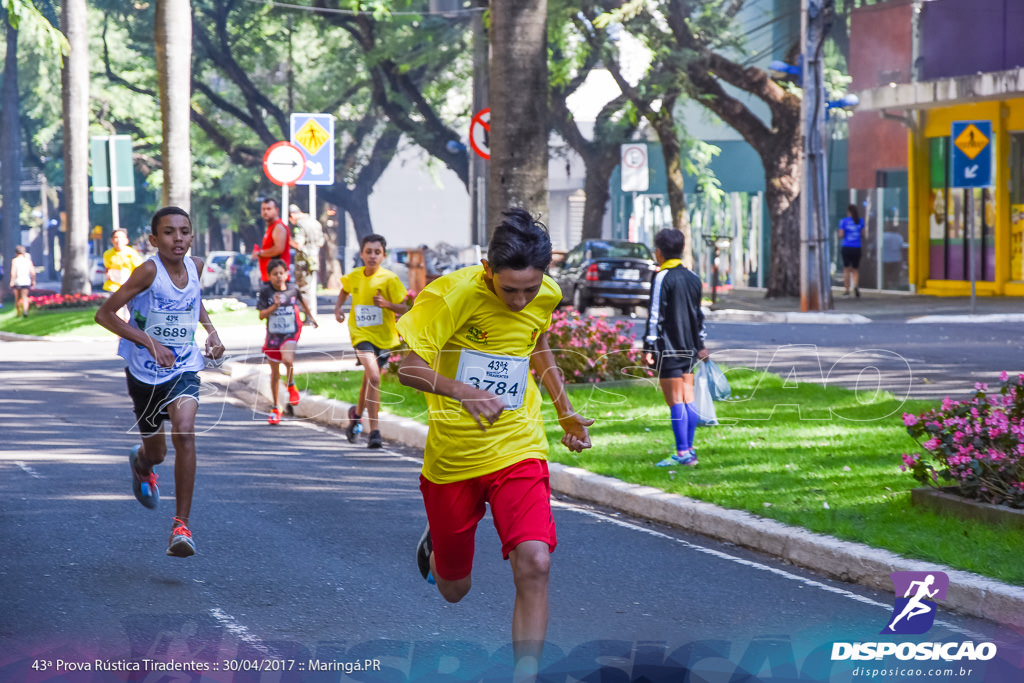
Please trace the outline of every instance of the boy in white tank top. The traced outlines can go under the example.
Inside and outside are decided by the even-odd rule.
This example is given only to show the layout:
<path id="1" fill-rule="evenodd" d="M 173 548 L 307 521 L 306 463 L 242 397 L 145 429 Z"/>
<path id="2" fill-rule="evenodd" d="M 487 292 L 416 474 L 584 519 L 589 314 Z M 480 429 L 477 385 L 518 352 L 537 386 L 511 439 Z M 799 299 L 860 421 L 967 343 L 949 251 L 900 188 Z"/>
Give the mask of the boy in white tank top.
<path id="1" fill-rule="evenodd" d="M 198 405 L 199 372 L 206 364 L 194 338 L 195 327 L 201 323 L 207 332 L 206 354 L 215 359 L 222 356 L 224 348 L 201 301 L 199 279 L 203 266 L 202 259 L 186 256 L 193 239 L 192 224 L 187 212 L 177 207 L 165 207 L 156 212 L 151 222 L 150 242 L 158 252 L 134 270 L 129 278 L 100 308 L 95 317 L 96 322 L 121 337 L 118 352 L 127 362 L 126 374 L 129 393 L 133 401 L 142 443 L 132 448 L 129 458 L 133 479 L 133 493 L 143 506 L 154 509 L 160 499 L 153 467 L 163 462 L 167 451 L 162 422 L 167 418 L 171 423 L 171 436 L 175 451 L 175 493 L 176 509 L 167 555 L 187 558 L 195 553 L 195 544 L 188 524 L 195 480 L 196 458 L 194 427 Z M 130 317 L 126 323 L 116 313 L 124 306 L 128 306 Z"/>

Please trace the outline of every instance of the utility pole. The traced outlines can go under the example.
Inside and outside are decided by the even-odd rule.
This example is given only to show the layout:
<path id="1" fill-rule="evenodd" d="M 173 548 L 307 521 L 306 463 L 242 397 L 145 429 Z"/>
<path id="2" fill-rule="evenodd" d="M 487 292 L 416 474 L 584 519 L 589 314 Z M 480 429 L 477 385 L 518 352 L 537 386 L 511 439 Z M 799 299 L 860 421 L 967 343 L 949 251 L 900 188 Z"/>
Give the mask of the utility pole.
<path id="1" fill-rule="evenodd" d="M 800 272 L 801 311 L 833 310 L 828 249 L 828 208 L 827 167 L 825 162 L 824 143 L 825 116 L 826 106 L 824 88 L 823 50 L 825 38 L 833 15 L 833 0 L 802 0 L 803 99 L 802 103 L 803 143 L 805 159 L 802 186 Z"/>
<path id="2" fill-rule="evenodd" d="M 473 75 L 472 110 L 474 114 L 489 106 L 489 58 L 490 48 L 487 30 L 484 23 L 484 15 L 488 5 L 488 0 L 474 0 L 472 20 Z M 473 151 L 469 149 L 470 211 L 470 244 L 487 245 L 489 240 L 489 228 L 487 220 L 487 197 L 488 161 L 480 157 Z"/>

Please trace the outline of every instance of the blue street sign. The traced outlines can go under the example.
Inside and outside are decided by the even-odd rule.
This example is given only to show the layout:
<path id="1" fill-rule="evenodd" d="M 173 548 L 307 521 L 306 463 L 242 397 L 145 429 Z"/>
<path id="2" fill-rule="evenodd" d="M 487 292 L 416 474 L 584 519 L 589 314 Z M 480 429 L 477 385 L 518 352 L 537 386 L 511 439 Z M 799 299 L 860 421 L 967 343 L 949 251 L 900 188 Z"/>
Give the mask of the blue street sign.
<path id="1" fill-rule="evenodd" d="M 991 121 L 957 121 L 952 123 L 951 177 L 950 188 L 973 188 L 992 186 L 992 151 L 994 144 Z"/>
<path id="2" fill-rule="evenodd" d="M 334 183 L 334 117 L 329 114 L 307 113 L 293 113 L 290 118 L 290 141 L 301 149 L 306 160 L 306 171 L 295 184 L 300 185 L 330 185 Z"/>

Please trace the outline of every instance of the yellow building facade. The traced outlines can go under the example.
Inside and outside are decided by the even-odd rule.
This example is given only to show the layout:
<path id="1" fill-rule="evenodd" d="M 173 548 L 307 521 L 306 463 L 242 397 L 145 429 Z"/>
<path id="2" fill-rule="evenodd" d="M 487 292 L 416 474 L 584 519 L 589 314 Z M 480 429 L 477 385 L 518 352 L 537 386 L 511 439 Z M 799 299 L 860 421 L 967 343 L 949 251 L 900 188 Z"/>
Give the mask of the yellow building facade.
<path id="1" fill-rule="evenodd" d="M 918 109 L 907 120 L 911 122 L 909 137 L 909 280 L 918 293 L 944 296 L 962 296 L 971 294 L 972 257 L 977 295 L 1024 296 L 1024 123 L 1024 96 L 953 104 L 944 107 L 940 101 Z M 993 186 L 981 189 L 949 188 L 952 124 L 958 121 L 989 121 L 992 127 Z M 974 194 L 974 217 L 968 215 L 968 191 Z M 973 248 L 970 230 L 973 222 Z"/>

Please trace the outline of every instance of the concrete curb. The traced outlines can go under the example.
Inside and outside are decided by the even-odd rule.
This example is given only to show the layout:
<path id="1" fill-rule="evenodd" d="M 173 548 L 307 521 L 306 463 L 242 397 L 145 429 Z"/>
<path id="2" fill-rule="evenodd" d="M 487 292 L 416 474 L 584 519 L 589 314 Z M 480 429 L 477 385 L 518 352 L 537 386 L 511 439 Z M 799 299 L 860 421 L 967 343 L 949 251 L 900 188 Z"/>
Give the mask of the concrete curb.
<path id="1" fill-rule="evenodd" d="M 559 493 L 621 511 L 625 513 L 761 552 L 834 579 L 858 584 L 892 593 L 890 574 L 895 571 L 942 571 L 951 579 L 944 606 L 965 614 L 1017 627 L 1024 627 L 1024 589 L 971 573 L 902 557 L 888 551 L 815 533 L 741 511 L 728 509 L 645 486 L 633 484 L 552 462 L 550 468 L 552 489 Z M 261 375 L 258 368 L 227 362 L 224 367 L 231 372 L 230 390 L 239 398 L 251 402 L 269 398 L 269 378 Z M 332 426 L 343 426 L 347 418 L 348 403 L 306 394 L 294 409 L 297 416 Z M 426 442 L 427 427 L 413 420 L 382 414 L 379 426 L 383 438 L 422 450 Z"/>
<path id="2" fill-rule="evenodd" d="M 706 316 L 710 321 L 721 322 L 750 322 L 800 324 L 861 324 L 873 322 L 870 318 L 857 314 L 845 314 L 822 312 L 788 312 L 754 311 L 735 309 L 718 309 L 704 312 Z"/>
<path id="3" fill-rule="evenodd" d="M 1024 314 L 976 314 L 950 315 L 927 315 L 918 317 L 910 318 L 906 321 L 909 324 L 946 323 L 965 323 L 970 324 L 993 323 L 1015 323 L 1024 322 Z"/>
<path id="4" fill-rule="evenodd" d="M 28 335 L 16 333 L 4 332 L 0 332 L 0 341 L 51 341 L 51 337 Z"/>

